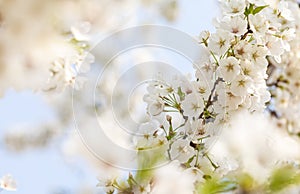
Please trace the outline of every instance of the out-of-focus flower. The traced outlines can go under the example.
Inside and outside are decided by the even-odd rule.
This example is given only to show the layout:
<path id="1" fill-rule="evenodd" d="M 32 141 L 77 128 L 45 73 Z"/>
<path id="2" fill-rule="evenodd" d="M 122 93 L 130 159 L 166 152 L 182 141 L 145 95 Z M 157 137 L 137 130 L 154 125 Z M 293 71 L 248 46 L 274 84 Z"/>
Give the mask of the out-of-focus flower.
<path id="1" fill-rule="evenodd" d="M 222 161 L 225 158 L 229 158 L 233 160 L 231 164 L 236 166 L 237 163 L 243 172 L 244 171 L 248 173 L 258 181 L 264 182 L 269 175 L 269 174 L 277 163 L 282 160 L 291 161 L 299 160 L 300 149 L 299 142 L 294 139 L 290 138 L 286 132 L 279 129 L 271 122 L 266 115 L 260 114 L 250 114 L 245 111 L 233 117 L 229 127 L 224 128 L 218 140 L 211 150 L 211 152 L 218 161 Z M 232 167 L 232 169 L 236 169 L 236 167 Z"/>
<path id="2" fill-rule="evenodd" d="M 193 193 L 194 189 L 194 184 L 193 180 L 194 180 L 193 176 L 191 174 L 185 173 L 181 170 L 179 164 L 175 161 L 167 165 L 157 169 L 154 176 L 154 186 L 152 192 L 153 194 L 170 193 L 176 194 L 189 193 Z"/>
<path id="3" fill-rule="evenodd" d="M 16 191 L 17 189 L 16 181 L 13 178 L 10 174 L 8 174 L 4 176 L 0 179 L 0 188 L 8 191 Z"/>

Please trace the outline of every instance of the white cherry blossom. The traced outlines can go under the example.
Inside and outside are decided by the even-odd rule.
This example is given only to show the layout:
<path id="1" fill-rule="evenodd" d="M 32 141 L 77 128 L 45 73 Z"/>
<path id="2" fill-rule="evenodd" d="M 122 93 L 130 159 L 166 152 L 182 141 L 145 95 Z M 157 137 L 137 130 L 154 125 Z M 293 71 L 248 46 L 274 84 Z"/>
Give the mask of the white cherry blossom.
<path id="1" fill-rule="evenodd" d="M 259 43 L 261 43 L 263 42 L 262 38 L 264 38 L 264 36 L 268 30 L 269 26 L 269 24 L 265 16 L 261 14 L 251 15 L 253 14 L 249 15 L 249 20 L 250 28 L 253 32 L 254 36 Z"/>
<path id="2" fill-rule="evenodd" d="M 229 15 L 233 16 L 238 15 L 242 15 L 244 12 L 246 7 L 246 3 L 245 0 L 230 0 L 228 1 L 220 1 L 225 15 Z"/>
<path id="3" fill-rule="evenodd" d="M 221 28 L 226 30 L 232 33 L 233 35 L 240 36 L 246 33 L 247 31 L 247 22 L 248 21 L 244 20 L 243 16 L 236 16 L 232 17 L 227 17 L 223 18 L 220 25 L 221 25 Z"/>
<path id="4" fill-rule="evenodd" d="M 171 153 L 171 160 L 177 160 L 183 163 L 188 161 L 188 159 L 192 157 L 195 153 L 194 149 L 189 145 L 190 141 L 186 139 L 178 139 L 180 140 L 176 140 L 173 144 L 172 142 L 171 150 L 170 155 Z"/>
<path id="5" fill-rule="evenodd" d="M 268 51 L 268 49 L 266 47 L 262 46 L 255 46 L 257 45 L 253 46 L 252 47 L 250 51 L 250 61 L 255 62 L 253 63 L 261 68 L 262 67 L 266 67 L 268 63 L 267 59 L 266 58 Z"/>
<path id="6" fill-rule="evenodd" d="M 227 57 L 229 58 L 222 59 L 219 61 L 218 74 L 221 78 L 222 77 L 225 81 L 230 82 L 235 79 L 236 76 L 240 73 L 240 69 L 239 62 L 235 57 Z"/>
<path id="7" fill-rule="evenodd" d="M 247 59 L 249 56 L 249 52 L 251 48 L 251 46 L 249 42 L 245 40 L 243 40 L 239 41 L 235 46 L 234 44 L 234 53 L 236 58 L 243 59 Z"/>
<path id="8" fill-rule="evenodd" d="M 236 96 L 244 96 L 248 94 L 248 93 L 252 91 L 253 84 L 251 79 L 249 77 L 242 75 L 238 75 L 232 82 L 230 88 L 231 93 Z"/>
<path id="9" fill-rule="evenodd" d="M 276 61 L 276 62 L 280 63 L 281 61 L 281 56 L 284 52 L 285 51 L 284 47 L 283 40 L 277 37 L 273 36 L 267 36 L 266 41 L 266 46 L 268 49 L 268 55 L 273 56 Z"/>
<path id="10" fill-rule="evenodd" d="M 254 64 L 248 60 L 244 60 L 243 62 L 242 60 L 240 65 L 242 74 L 250 77 L 254 80 L 256 79 L 260 79 L 262 78 L 264 74 L 263 74 L 259 71 L 259 67 Z"/>
<path id="11" fill-rule="evenodd" d="M 212 86 L 211 82 L 209 81 L 211 80 L 206 80 L 202 81 L 192 82 L 193 85 L 197 93 L 198 92 L 204 99 L 208 99 L 208 98 L 211 92 Z"/>
<path id="12" fill-rule="evenodd" d="M 195 117 L 199 116 L 201 112 L 202 112 L 204 107 L 204 103 L 203 99 L 196 94 L 194 93 L 190 93 L 192 94 L 187 95 L 182 103 L 183 114 L 190 117 Z"/>
<path id="13" fill-rule="evenodd" d="M 163 111 L 165 106 L 164 107 L 164 103 L 162 99 L 158 98 L 155 100 L 153 100 L 150 104 L 149 102 L 148 109 L 148 113 L 151 115 L 155 116 L 159 114 Z"/>
<path id="14" fill-rule="evenodd" d="M 223 106 L 224 106 L 225 110 L 228 111 L 234 110 L 238 109 L 239 105 L 241 105 L 243 101 L 243 98 L 241 96 L 237 96 L 232 93 L 228 91 L 227 91 L 222 92 L 221 90 L 219 97 L 219 101 L 218 103 Z"/>
<path id="15" fill-rule="evenodd" d="M 229 32 L 225 30 L 221 29 L 220 28 L 217 32 L 211 35 L 208 45 L 208 48 L 215 54 L 219 56 L 223 55 L 229 48 L 232 40 L 233 40 L 233 35 Z"/>

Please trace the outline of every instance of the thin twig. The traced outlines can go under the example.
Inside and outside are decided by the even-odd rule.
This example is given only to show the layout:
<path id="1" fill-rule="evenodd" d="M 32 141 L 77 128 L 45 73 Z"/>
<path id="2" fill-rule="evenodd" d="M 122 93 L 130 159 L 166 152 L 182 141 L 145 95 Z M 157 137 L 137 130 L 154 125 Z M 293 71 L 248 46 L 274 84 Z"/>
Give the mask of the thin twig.
<path id="1" fill-rule="evenodd" d="M 208 109 L 211 104 L 212 106 L 213 100 L 213 95 L 216 89 L 217 84 L 221 81 L 223 81 L 223 79 L 219 77 L 215 82 L 212 89 L 207 102 L 205 108 L 204 106 L 204 110 L 206 110 Z M 204 111 L 199 115 L 198 119 L 202 118 L 204 114 Z"/>

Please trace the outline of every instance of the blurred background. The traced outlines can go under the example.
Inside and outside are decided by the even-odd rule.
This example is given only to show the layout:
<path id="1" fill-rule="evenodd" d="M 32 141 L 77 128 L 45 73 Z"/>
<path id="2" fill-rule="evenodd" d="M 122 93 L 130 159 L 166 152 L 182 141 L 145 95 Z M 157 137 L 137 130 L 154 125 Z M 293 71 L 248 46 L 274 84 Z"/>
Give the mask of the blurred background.
<path id="1" fill-rule="evenodd" d="M 67 91 L 47 93 L 36 91 L 30 87 L 15 87 L 15 80 L 22 82 L 32 81 L 29 74 L 19 77 L 22 73 L 16 69 L 9 75 L 11 80 L 1 78 L 1 89 L 2 95 L 0 99 L 0 176 L 9 173 L 16 179 L 18 188 L 15 194 L 27 194 L 31 193 L 48 194 L 85 194 L 102 193 L 101 188 L 96 188 L 98 173 L 106 173 L 97 170 L 97 166 L 91 164 L 91 155 L 86 157 L 87 150 L 81 145 L 77 145 L 81 141 L 69 141 L 75 130 L 72 124 L 71 103 L 71 93 Z M 172 2 L 168 7 L 160 1 L 144 1 L 142 6 L 135 1 L 128 3 L 115 3 L 104 12 L 97 10 L 90 10 L 90 12 L 96 11 L 96 18 L 105 22 L 99 24 L 95 23 L 100 31 L 95 30 L 93 35 L 103 37 L 108 36 L 111 32 L 128 27 L 145 24 L 156 24 L 169 26 L 184 32 L 193 37 L 197 37 L 201 31 L 206 30 L 214 31 L 211 20 L 218 15 L 217 1 L 181 0 Z M 22 23 L 22 19 L 16 16 L 22 14 L 17 11 L 21 7 L 14 9 L 4 0 L 0 0 L 0 25 L 2 17 L 9 16 Z M 27 42 L 18 42 L 11 37 L 7 40 L 12 53 L 21 52 L 20 48 L 31 49 L 30 45 L 23 45 Z M 43 23 L 42 19 L 38 17 L 27 18 L 27 25 L 23 28 L 33 28 L 30 24 Z M 82 1 L 74 1 L 73 4 L 65 4 L 60 11 L 66 12 Z M 28 6 L 34 6 L 41 3 L 47 3 L 47 1 L 35 1 L 31 0 Z M 3 64 L 4 46 L 0 44 L 1 63 Z M 67 18 L 76 20 L 76 13 L 68 13 Z M 100 0 L 93 2 L 107 5 L 113 2 Z M 91 7 L 84 7 L 88 13 Z M 57 9 L 51 6 L 47 9 Z M 115 22 L 112 18 L 117 18 Z M 1 191 L 5 193 L 9 191 Z"/>

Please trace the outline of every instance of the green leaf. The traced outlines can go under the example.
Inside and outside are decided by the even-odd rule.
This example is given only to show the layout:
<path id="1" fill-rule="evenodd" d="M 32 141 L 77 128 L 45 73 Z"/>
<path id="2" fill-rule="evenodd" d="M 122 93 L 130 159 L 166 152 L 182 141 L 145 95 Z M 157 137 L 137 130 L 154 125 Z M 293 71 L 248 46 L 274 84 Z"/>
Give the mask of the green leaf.
<path id="1" fill-rule="evenodd" d="M 181 101 L 184 100 L 185 96 L 185 95 L 184 91 L 183 93 L 181 87 L 178 87 L 178 89 L 177 93 L 179 96 Z"/>
<path id="2" fill-rule="evenodd" d="M 244 13 L 247 18 L 248 16 L 248 15 L 252 14 L 254 6 L 254 4 L 250 4 L 248 8 L 247 6 Z"/>
<path id="3" fill-rule="evenodd" d="M 244 14 L 247 18 L 250 14 L 256 15 L 254 14 L 256 14 L 260 12 L 265 8 L 269 6 L 270 5 L 259 6 L 254 8 L 254 4 L 250 4 L 249 7 L 246 7 Z"/>
<path id="4" fill-rule="evenodd" d="M 223 179 L 219 180 L 215 178 L 208 179 L 207 178 L 205 183 L 202 183 L 197 186 L 197 193 L 200 194 L 214 194 L 226 192 L 235 190 L 237 187 L 237 186 L 236 182 L 231 181 L 227 179 Z"/>
<path id="5" fill-rule="evenodd" d="M 161 162 L 166 160 L 165 154 L 166 150 L 166 147 L 164 146 L 159 146 L 155 147 L 152 147 L 147 149 L 139 150 L 138 151 L 138 164 L 140 171 L 139 169 L 136 173 L 135 180 L 138 182 L 143 182 L 146 180 L 150 180 L 153 175 L 153 168 Z"/>
<path id="6" fill-rule="evenodd" d="M 254 15 L 258 13 L 264 9 L 265 8 L 269 6 L 270 5 L 266 5 L 264 6 L 260 6 L 255 8 L 252 12 L 253 16 Z"/>
<path id="7" fill-rule="evenodd" d="M 242 173 L 242 174 L 238 176 L 238 183 L 242 189 L 246 191 L 250 191 L 255 185 L 256 184 L 254 179 L 248 174 L 246 173 Z"/>
<path id="8" fill-rule="evenodd" d="M 269 185 L 269 190 L 273 192 L 277 192 L 282 190 L 291 185 L 299 184 L 300 182 L 300 174 L 294 167 L 290 166 L 284 166 L 284 167 L 274 170 L 270 178 Z"/>

